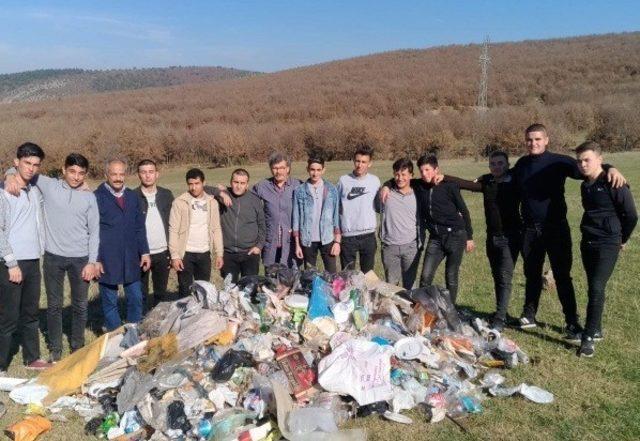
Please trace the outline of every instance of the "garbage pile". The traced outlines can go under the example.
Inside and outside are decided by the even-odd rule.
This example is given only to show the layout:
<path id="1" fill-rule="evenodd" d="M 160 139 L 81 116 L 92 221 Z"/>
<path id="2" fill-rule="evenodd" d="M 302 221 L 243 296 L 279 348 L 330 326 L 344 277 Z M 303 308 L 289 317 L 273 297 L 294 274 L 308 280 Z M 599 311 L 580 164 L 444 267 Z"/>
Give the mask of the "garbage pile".
<path id="1" fill-rule="evenodd" d="M 366 440 L 364 429 L 339 429 L 349 419 L 374 414 L 403 424 L 413 421 L 401 412 L 419 407 L 431 423 L 482 412 L 486 397 L 519 394 L 537 403 L 553 402 L 553 395 L 532 385 L 507 386 L 498 369 L 528 363 L 528 357 L 515 342 L 488 328 L 481 319 L 462 316 L 451 303 L 447 290 L 435 286 L 407 291 L 380 281 L 375 274 L 350 271 L 332 274 L 309 270 L 300 272 L 277 266 L 268 269 L 265 276 L 247 276 L 234 285 L 228 278 L 221 289 L 200 280 L 193 284 L 190 297 L 157 305 L 139 325 L 128 325 L 102 336 L 29 382 L 8 378 L 0 379 L 0 389 L 10 390 L 10 398 L 31 408 L 30 418 L 8 428 L 16 440 L 34 438 L 51 427 L 50 421 L 65 421 L 70 410 L 86 419 L 85 434 L 107 439 L 128 440 L 295 440 Z M 19 438 L 23 425 L 30 427 L 29 438 Z"/>

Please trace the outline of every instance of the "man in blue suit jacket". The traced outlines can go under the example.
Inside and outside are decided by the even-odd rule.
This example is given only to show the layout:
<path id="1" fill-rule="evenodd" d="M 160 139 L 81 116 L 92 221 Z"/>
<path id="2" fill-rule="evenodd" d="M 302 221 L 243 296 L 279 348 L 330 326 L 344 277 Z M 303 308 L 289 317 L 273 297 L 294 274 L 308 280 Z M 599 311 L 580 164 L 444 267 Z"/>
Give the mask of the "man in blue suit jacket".
<path id="1" fill-rule="evenodd" d="M 142 270 L 147 271 L 151 264 L 145 226 L 145 220 L 140 208 L 138 197 L 134 191 L 125 187 L 125 181 L 127 166 L 125 162 L 119 159 L 113 159 L 106 164 L 106 182 L 100 185 L 95 193 L 100 215 L 100 242 L 98 258 L 101 275 L 99 281 L 100 293 L 106 329 L 110 331 L 120 326 L 121 322 L 118 306 L 118 286 L 123 285 L 126 298 L 127 309 L 126 320 L 131 323 L 139 322 L 142 317 L 143 298 L 140 279 Z"/>

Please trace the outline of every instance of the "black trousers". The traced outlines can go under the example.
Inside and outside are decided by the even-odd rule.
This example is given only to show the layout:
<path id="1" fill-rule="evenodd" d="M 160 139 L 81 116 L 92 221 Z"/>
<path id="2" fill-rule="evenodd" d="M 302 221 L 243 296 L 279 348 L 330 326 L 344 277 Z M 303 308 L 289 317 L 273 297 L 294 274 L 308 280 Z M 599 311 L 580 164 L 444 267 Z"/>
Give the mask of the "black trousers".
<path id="1" fill-rule="evenodd" d="M 23 361 L 26 365 L 40 358 L 39 331 L 39 305 L 41 281 L 40 263 L 39 259 L 17 261 L 22 273 L 23 281 L 19 284 L 12 283 L 9 279 L 8 269 L 2 262 L 0 270 L 0 370 L 6 371 L 10 363 L 14 348 L 21 343 L 23 354 Z M 20 336 L 20 341 L 13 340 Z"/>
<path id="2" fill-rule="evenodd" d="M 494 283 L 494 289 L 496 300 L 496 311 L 495 318 L 504 321 L 506 320 L 507 313 L 512 290 L 512 281 L 514 269 L 518 256 L 521 250 L 522 240 L 522 236 L 520 232 L 501 235 L 488 235 L 486 242 L 486 253 L 489 261 Z"/>
<path id="3" fill-rule="evenodd" d="M 88 257 L 65 257 L 52 254 L 47 252 L 44 256 L 43 263 L 44 280 L 47 297 L 47 328 L 49 343 L 49 348 L 52 358 L 57 361 L 61 358 L 62 348 L 62 329 L 64 297 L 64 278 L 68 275 L 71 294 L 72 320 L 71 325 L 71 337 L 70 341 L 71 351 L 77 350 L 83 347 L 85 342 L 84 335 L 87 320 L 89 283 L 82 279 L 82 271 L 88 262 Z"/>
<path id="4" fill-rule="evenodd" d="M 249 255 L 246 251 L 238 252 L 234 253 L 225 251 L 223 257 L 223 266 L 221 270 L 221 274 L 224 279 L 227 275 L 231 274 L 233 283 L 235 283 L 242 277 L 252 275 L 257 275 L 259 272 L 260 258 L 260 254 Z"/>
<path id="5" fill-rule="evenodd" d="M 593 337 L 595 333 L 602 330 L 601 325 L 602 314 L 604 309 L 605 295 L 605 290 L 607 282 L 612 274 L 619 254 L 620 248 L 620 244 L 596 244 L 582 241 L 581 246 L 581 252 L 583 265 L 586 273 L 588 285 L 588 300 L 585 331 L 586 336 Z"/>
<path id="6" fill-rule="evenodd" d="M 578 321 L 574 287 L 570 273 L 572 265 L 572 242 L 568 223 L 564 221 L 557 225 L 533 226 L 525 228 L 522 249 L 526 282 L 523 315 L 530 319 L 535 319 L 539 304 L 542 288 L 542 275 L 545 255 L 548 255 L 551 267 L 556 284 L 558 296 L 561 304 L 567 325 L 575 325 Z"/>
<path id="7" fill-rule="evenodd" d="M 325 270 L 331 273 L 337 273 L 337 261 L 336 256 L 332 256 L 331 252 L 333 241 L 323 246 L 321 242 L 312 242 L 309 247 L 301 246 L 304 260 L 305 268 L 316 267 L 317 261 L 317 254 L 320 253 L 324 266 Z"/>
<path id="8" fill-rule="evenodd" d="M 182 271 L 178 272 L 179 294 L 181 298 L 189 295 L 189 289 L 194 280 L 201 280 L 210 281 L 211 271 L 211 255 L 209 251 L 202 253 L 198 253 L 186 252 L 182 259 L 184 267 Z"/>
<path id="9" fill-rule="evenodd" d="M 348 265 L 355 261 L 359 254 L 360 268 L 363 273 L 366 273 L 374 268 L 377 243 L 375 233 L 370 233 L 354 236 L 342 237 L 341 251 L 340 256 L 342 269 L 345 270 Z"/>
<path id="10" fill-rule="evenodd" d="M 466 247 L 467 236 L 465 230 L 460 230 L 438 235 L 430 235 L 425 252 L 424 263 L 420 283 L 421 287 L 431 286 L 438 267 L 444 258 L 445 260 L 445 284 L 450 293 L 451 300 L 455 305 L 457 297 L 458 289 L 459 270 L 464 254 Z"/>
<path id="11" fill-rule="evenodd" d="M 141 272 L 142 290 L 146 305 L 146 309 L 150 310 L 160 302 L 167 300 L 167 288 L 170 270 L 170 255 L 168 250 L 151 255 L 151 266 L 149 270 L 145 272 Z M 150 286 L 150 278 L 153 284 L 153 298 L 150 294 L 149 288 Z"/>

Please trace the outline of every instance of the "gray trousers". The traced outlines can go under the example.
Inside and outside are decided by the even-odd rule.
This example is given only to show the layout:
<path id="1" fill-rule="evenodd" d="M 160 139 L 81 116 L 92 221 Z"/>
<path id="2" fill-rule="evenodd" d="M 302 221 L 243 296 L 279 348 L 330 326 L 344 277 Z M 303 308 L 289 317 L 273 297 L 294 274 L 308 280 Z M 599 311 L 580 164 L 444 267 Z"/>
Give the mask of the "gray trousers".
<path id="1" fill-rule="evenodd" d="M 385 272 L 386 281 L 391 284 L 404 287 L 406 289 L 412 289 L 416 277 L 420 254 L 416 241 L 403 245 L 392 245 L 382 244 L 382 260 Z"/>

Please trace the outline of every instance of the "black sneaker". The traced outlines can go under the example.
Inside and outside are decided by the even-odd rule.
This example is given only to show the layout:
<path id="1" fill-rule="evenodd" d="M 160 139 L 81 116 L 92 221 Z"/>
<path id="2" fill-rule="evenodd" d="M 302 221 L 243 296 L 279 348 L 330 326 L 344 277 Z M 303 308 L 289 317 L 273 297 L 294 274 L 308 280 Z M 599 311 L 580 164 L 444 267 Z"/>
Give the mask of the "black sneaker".
<path id="1" fill-rule="evenodd" d="M 580 357 L 585 357 L 590 358 L 594 356 L 595 348 L 594 339 L 590 337 L 586 336 L 581 340 L 581 345 L 576 354 Z"/>
<path id="2" fill-rule="evenodd" d="M 604 333 L 603 335 L 602 331 L 596 331 L 592 337 L 594 341 L 602 341 L 604 338 Z"/>
<path id="3" fill-rule="evenodd" d="M 535 321 L 535 319 L 522 316 L 519 320 L 519 325 L 520 329 L 531 329 L 537 327 L 537 325 Z"/>
<path id="4" fill-rule="evenodd" d="M 565 329 L 565 333 L 564 338 L 567 342 L 576 343 L 580 343 L 582 339 L 582 334 L 583 330 L 580 325 L 576 324 L 567 325 Z"/>

